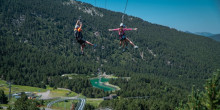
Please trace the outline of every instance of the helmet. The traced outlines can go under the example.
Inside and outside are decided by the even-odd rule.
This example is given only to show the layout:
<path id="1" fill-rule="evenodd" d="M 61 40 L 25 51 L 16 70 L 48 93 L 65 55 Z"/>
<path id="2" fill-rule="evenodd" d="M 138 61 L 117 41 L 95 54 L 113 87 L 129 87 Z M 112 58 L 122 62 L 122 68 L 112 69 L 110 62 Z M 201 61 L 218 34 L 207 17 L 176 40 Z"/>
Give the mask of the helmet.
<path id="1" fill-rule="evenodd" d="M 124 26 L 123 23 L 120 23 L 120 27 L 123 27 L 121 26 L 125 27 Z"/>

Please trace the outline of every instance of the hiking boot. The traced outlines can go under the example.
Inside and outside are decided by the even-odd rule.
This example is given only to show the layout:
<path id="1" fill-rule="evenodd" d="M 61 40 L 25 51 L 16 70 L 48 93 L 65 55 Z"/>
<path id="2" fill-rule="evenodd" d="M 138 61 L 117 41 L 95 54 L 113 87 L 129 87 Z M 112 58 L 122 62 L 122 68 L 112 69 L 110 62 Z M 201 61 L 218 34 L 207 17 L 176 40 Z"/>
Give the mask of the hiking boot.
<path id="1" fill-rule="evenodd" d="M 135 45 L 134 47 L 135 49 L 139 47 Z"/>

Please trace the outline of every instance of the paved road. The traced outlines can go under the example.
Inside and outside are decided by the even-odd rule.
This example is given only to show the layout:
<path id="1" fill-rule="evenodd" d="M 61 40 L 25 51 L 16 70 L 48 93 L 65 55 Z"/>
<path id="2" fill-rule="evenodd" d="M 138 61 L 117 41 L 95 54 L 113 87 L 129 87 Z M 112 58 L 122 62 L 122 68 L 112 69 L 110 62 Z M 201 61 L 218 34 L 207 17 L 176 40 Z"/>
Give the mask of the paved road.
<path id="1" fill-rule="evenodd" d="M 78 99 L 82 101 L 79 102 L 81 102 L 79 107 L 78 110 L 83 110 L 83 109 L 85 105 L 86 100 L 84 99 L 80 99 L 82 98 Z M 76 106 L 76 108 L 77 108 L 77 107 Z"/>
<path id="2" fill-rule="evenodd" d="M 96 101 L 99 100 L 103 100 L 103 98 L 87 98 L 86 100 Z"/>

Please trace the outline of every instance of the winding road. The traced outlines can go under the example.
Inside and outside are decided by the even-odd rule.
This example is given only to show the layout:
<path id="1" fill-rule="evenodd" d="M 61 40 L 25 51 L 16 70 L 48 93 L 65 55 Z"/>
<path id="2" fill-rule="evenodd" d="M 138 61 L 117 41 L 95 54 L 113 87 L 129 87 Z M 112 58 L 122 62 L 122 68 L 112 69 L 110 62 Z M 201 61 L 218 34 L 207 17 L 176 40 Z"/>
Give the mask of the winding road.
<path id="1" fill-rule="evenodd" d="M 84 106 L 85 106 L 86 100 L 82 98 L 78 98 L 77 96 L 75 97 L 69 97 L 61 98 L 57 100 L 53 101 L 49 103 L 48 103 L 47 107 L 50 108 L 54 103 L 61 102 L 67 100 L 79 100 L 79 103 L 77 105 L 76 110 L 83 110 Z"/>
<path id="2" fill-rule="evenodd" d="M 80 100 L 80 104 L 79 109 L 77 104 L 76 110 L 83 110 L 83 109 L 85 105 L 86 100 L 81 98 L 77 99 Z"/>

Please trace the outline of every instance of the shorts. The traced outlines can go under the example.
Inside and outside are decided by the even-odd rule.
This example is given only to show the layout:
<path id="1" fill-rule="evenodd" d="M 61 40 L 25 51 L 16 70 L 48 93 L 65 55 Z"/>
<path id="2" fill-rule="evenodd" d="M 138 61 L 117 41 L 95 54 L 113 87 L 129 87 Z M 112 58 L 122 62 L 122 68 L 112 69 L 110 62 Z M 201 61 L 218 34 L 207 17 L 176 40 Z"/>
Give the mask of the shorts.
<path id="1" fill-rule="evenodd" d="M 78 43 L 81 45 L 85 43 L 85 40 L 84 40 L 81 32 L 75 32 L 75 36 Z"/>
<path id="2" fill-rule="evenodd" d="M 76 41 L 80 44 L 80 45 L 85 44 L 85 40 L 81 39 Z"/>

